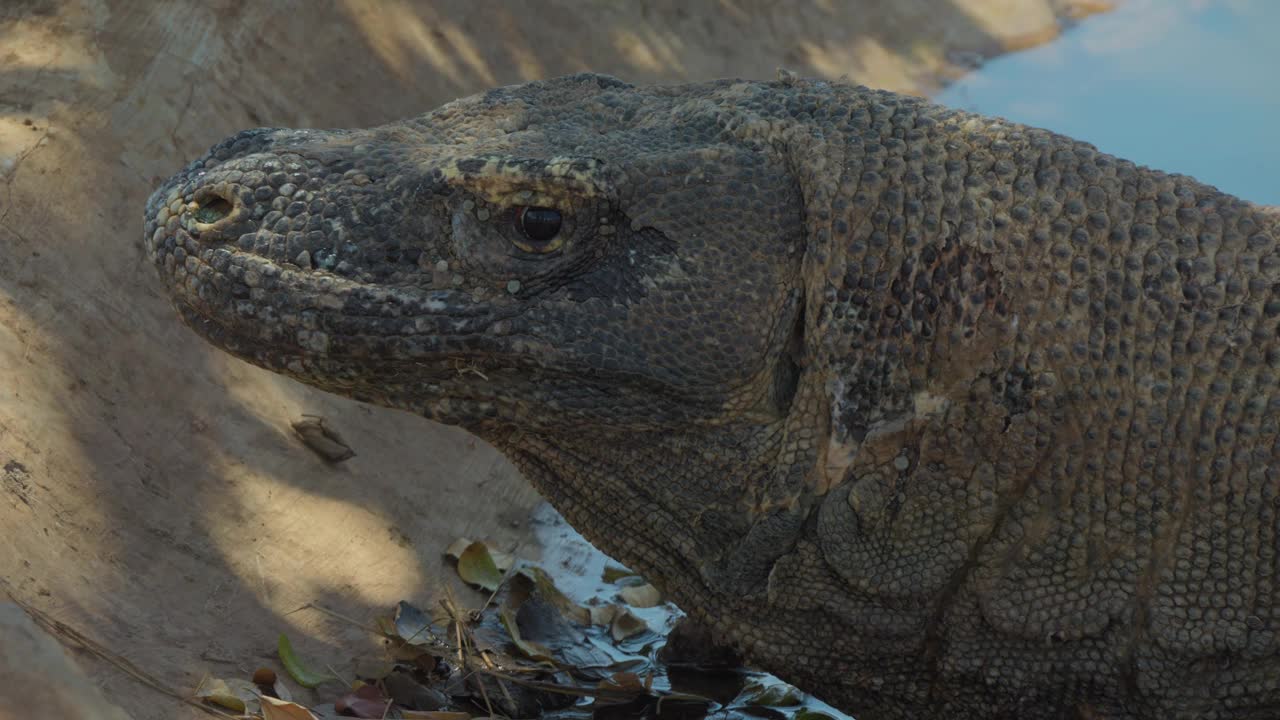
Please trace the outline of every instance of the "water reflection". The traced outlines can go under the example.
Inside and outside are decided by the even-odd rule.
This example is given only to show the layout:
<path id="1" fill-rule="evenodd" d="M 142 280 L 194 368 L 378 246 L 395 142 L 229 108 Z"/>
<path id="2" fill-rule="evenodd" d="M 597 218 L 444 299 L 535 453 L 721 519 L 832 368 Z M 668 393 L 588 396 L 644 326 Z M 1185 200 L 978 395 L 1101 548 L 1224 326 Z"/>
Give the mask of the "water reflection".
<path id="1" fill-rule="evenodd" d="M 1090 142 L 1103 151 L 1163 170 L 1188 174 L 1239 197 L 1266 204 L 1280 204 L 1280 139 L 1275 132 L 1280 125 L 1280 44 L 1274 40 L 1280 28 L 1280 3 L 1273 0 L 1128 0 L 1113 12 L 1093 17 L 1049 45 L 996 59 L 943 91 L 936 98 L 945 104 L 1047 128 Z"/>

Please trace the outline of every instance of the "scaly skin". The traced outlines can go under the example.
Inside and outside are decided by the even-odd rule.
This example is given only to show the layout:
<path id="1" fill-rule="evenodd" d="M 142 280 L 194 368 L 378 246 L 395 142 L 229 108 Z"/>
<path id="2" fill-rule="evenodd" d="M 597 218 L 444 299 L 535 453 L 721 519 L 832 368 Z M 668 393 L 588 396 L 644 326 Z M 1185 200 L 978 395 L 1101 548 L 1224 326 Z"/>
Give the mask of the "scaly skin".
<path id="1" fill-rule="evenodd" d="M 494 444 L 595 544 L 647 575 L 685 610 L 740 646 L 758 664 L 866 720 L 881 718 L 1272 718 L 1280 716 L 1280 593 L 1277 589 L 1280 481 L 1276 476 L 1280 300 L 1277 216 L 1187 178 L 1140 168 L 1058 135 L 865 88 L 792 79 L 642 88 L 584 75 L 492 91 L 397 124 L 355 131 L 257 130 L 233 136 L 165 184 L 147 203 L 146 244 L 184 320 L 215 344 L 249 361 L 333 392 L 459 425 Z M 520 207 L 555 208 L 563 223 L 552 240 L 535 243 Z"/>

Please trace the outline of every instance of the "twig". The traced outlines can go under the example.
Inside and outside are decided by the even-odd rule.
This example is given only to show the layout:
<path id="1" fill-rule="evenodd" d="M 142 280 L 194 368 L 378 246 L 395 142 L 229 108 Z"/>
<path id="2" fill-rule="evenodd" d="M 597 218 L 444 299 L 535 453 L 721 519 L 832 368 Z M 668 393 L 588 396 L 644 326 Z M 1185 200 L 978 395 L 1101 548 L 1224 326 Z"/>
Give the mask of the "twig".
<path id="1" fill-rule="evenodd" d="M 192 692 L 192 697 L 198 696 L 200 691 L 209 678 L 209 672 L 204 672 L 200 681 Z"/>
<path id="2" fill-rule="evenodd" d="M 492 604 L 495 598 L 505 585 L 510 577 L 517 571 L 520 566 L 522 561 L 517 557 L 522 545 L 517 545 L 510 554 L 512 558 L 511 564 L 504 573 L 500 581 L 479 610 L 474 611 L 473 618 L 478 619 L 479 615 Z"/>
<path id="3" fill-rule="evenodd" d="M 224 718 L 239 718 L 239 715 L 234 715 L 208 705 L 193 697 L 185 696 L 169 687 L 119 654 L 112 651 L 73 627 L 56 619 L 16 597 L 5 587 L 5 594 L 31 617 L 33 621 L 53 635 L 65 641 L 71 641 L 74 645 L 107 662 L 135 680 L 157 692 L 197 708 L 213 716 Z"/>
<path id="4" fill-rule="evenodd" d="M 342 682 L 348 687 L 350 687 L 354 684 L 345 678 L 330 664 L 326 664 L 325 666 L 331 673 L 335 677 Z"/>
<path id="5" fill-rule="evenodd" d="M 533 689 L 579 697 L 593 697 L 624 701 L 633 699 L 637 697 L 636 693 L 599 687 L 564 685 L 542 681 L 524 679 L 508 673 L 495 670 L 479 669 L 477 671 L 491 676 Z"/>
<path id="6" fill-rule="evenodd" d="M 309 602 L 297 608 L 284 614 L 286 616 L 305 610 L 312 609 L 331 616 L 375 635 L 384 635 L 381 631 L 361 622 L 337 612 Z"/>

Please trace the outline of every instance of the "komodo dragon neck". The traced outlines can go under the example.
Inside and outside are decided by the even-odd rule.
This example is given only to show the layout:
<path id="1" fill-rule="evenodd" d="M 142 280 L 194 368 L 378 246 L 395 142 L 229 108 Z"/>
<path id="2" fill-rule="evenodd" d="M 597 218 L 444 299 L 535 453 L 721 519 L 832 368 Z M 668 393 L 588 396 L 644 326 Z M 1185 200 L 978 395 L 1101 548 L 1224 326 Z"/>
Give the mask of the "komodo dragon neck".
<path id="1" fill-rule="evenodd" d="M 800 179 L 806 214 L 805 301 L 787 403 L 777 420 L 686 431 L 527 440 L 509 451 L 527 477 L 597 544 L 644 571 L 711 627 L 748 649 L 760 663 L 806 685 L 847 674 L 849 707 L 881 706 L 878 689 L 893 687 L 890 714 L 933 712 L 938 701 L 937 673 L 987 673 L 983 632 L 1002 631 L 1027 648 L 1056 643 L 1090 656 L 1109 645 L 1109 658 L 1091 665 L 1101 699 L 1107 685 L 1140 686 L 1144 647 L 1181 623 L 1168 608 L 1152 613 L 1178 569 L 1178 548 L 1232 455 L 1237 427 L 1248 435 L 1275 430 L 1258 424 L 1275 404 L 1274 298 L 1276 212 L 1236 200 L 1187 178 L 1149 171 L 1053 134 L 925 106 L 902 120 L 904 99 L 882 105 L 883 96 L 859 94 L 847 101 L 852 126 L 839 133 L 798 124 L 784 131 L 794 157 L 806 168 L 819 156 L 830 175 Z M 1016 702 L 1025 718 L 1063 662 L 1037 665 L 1042 676 Z M 1265 534 L 1240 545 L 1241 555 L 1274 558 L 1274 536 Z M 967 611 L 982 615 L 964 637 L 944 625 Z M 1034 590 L 1048 579 L 1083 582 L 1075 592 Z M 1235 493 L 1236 510 L 1218 509 L 1223 522 L 1257 502 Z M 801 638 L 841 638 L 829 649 Z M 1200 437 L 1179 447 L 1169 431 Z M 798 426 L 809 433 L 798 443 L 787 431 Z M 1259 498 L 1280 497 L 1269 480 Z M 1222 641 L 1200 640 L 1206 652 Z"/>

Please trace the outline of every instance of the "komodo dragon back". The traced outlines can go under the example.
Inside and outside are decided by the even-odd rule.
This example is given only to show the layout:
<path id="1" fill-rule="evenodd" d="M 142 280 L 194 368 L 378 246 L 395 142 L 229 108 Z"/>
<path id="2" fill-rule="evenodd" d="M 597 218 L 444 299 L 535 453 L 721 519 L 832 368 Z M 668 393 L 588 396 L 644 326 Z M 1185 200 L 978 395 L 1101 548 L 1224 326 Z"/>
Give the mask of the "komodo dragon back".
<path id="1" fill-rule="evenodd" d="M 147 204 L 145 242 L 179 314 L 206 339 L 247 361 L 336 393 L 462 426 L 498 447 L 585 536 L 659 585 L 682 609 L 745 651 L 754 662 L 864 720 L 880 718 L 1280 718 L 1280 593 L 1277 589 L 1280 266 L 1278 216 L 1185 177 L 1140 167 L 1063 136 L 863 87 L 792 79 L 640 88 L 594 74 L 497 89 L 404 121 L 365 130 L 252 130 L 230 137 L 161 186 Z"/>

